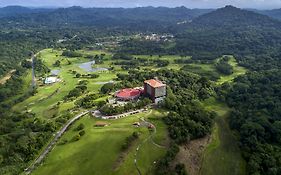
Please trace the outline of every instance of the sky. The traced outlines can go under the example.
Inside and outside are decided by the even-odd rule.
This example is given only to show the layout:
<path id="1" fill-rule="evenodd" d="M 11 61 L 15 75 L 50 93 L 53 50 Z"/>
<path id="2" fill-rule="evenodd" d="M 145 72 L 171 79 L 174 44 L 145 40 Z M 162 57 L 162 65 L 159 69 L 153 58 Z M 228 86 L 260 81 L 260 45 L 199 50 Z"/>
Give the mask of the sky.
<path id="1" fill-rule="evenodd" d="M 0 6 L 17 5 L 32 7 L 67 7 L 71 6 L 94 7 L 131 7 L 154 6 L 166 6 L 168 7 L 185 6 L 188 8 L 217 8 L 222 7 L 226 5 L 231 5 L 242 8 L 247 8 L 268 9 L 272 9 L 281 8 L 281 0 L 0 0 Z"/>

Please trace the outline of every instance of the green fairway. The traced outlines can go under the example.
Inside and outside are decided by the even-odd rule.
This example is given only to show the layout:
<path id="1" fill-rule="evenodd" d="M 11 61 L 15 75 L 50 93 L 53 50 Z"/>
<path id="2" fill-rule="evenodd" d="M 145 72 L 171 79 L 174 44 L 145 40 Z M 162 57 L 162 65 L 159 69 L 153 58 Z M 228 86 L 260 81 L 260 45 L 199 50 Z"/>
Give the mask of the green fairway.
<path id="1" fill-rule="evenodd" d="M 229 114 L 230 109 L 225 105 L 221 103 L 215 101 L 215 99 L 211 99 L 206 102 L 207 108 L 212 109 L 217 112 L 218 116 L 216 119 L 216 124 L 213 130 L 212 135 L 212 141 L 204 151 L 203 161 L 200 174 L 205 175 L 226 175 L 224 174 L 241 175 L 246 174 L 246 163 L 243 159 L 238 144 L 238 140 L 233 134 L 228 125 L 227 118 Z"/>
<path id="2" fill-rule="evenodd" d="M 228 123 L 227 118 L 229 114 L 230 110 L 226 104 L 219 102 L 214 98 L 210 98 L 202 104 L 209 110 L 215 111 L 218 115 L 215 121 L 215 125 L 213 129 L 212 135 L 212 140 L 211 142 L 204 151 L 202 164 L 200 174 L 205 175 L 222 175 L 229 174 L 238 175 L 242 175 L 246 174 L 246 163 L 242 157 L 241 152 L 238 145 L 238 140 L 233 134 L 229 127 Z"/>
<path id="3" fill-rule="evenodd" d="M 142 68 L 148 68 L 154 70 L 158 70 L 162 68 L 172 69 L 176 70 L 180 70 L 181 69 L 183 65 L 175 63 L 175 60 L 180 59 L 190 59 L 190 57 L 182 57 L 178 55 L 164 55 L 159 57 L 159 55 L 134 55 L 134 57 L 139 58 L 146 58 L 152 60 L 157 60 L 157 59 L 161 60 L 165 60 L 169 61 L 169 65 L 165 67 L 160 67 L 160 68 L 155 66 L 145 67 Z"/>
<path id="4" fill-rule="evenodd" d="M 183 68 L 185 71 L 192 72 L 192 73 L 207 77 L 211 80 L 216 82 L 218 85 L 222 84 L 226 82 L 232 82 L 237 76 L 245 74 L 247 70 L 243 67 L 239 66 L 236 60 L 233 56 L 229 56 L 230 58 L 228 62 L 233 68 L 233 73 L 230 75 L 224 75 L 218 72 L 216 69 L 215 65 L 221 58 L 216 59 L 216 60 L 211 63 L 196 63 L 186 64 Z"/>
<path id="5" fill-rule="evenodd" d="M 239 66 L 237 62 L 233 56 L 232 56 L 228 63 L 232 66 L 234 71 L 232 72 L 234 73 L 228 76 L 221 76 L 219 80 L 217 82 L 218 84 L 222 84 L 226 82 L 230 82 L 234 80 L 237 76 L 242 75 L 246 73 L 246 69 L 243 67 Z"/>
<path id="6" fill-rule="evenodd" d="M 235 137 L 229 127 L 227 119 L 231 110 L 225 103 L 219 102 L 214 98 L 210 98 L 202 102 L 205 108 L 211 111 L 215 111 L 218 115 L 215 121 L 215 125 L 212 132 L 212 140 L 211 142 L 204 151 L 203 156 L 201 169 L 199 174 L 206 175 L 222 175 L 229 174 L 238 175 L 242 175 L 246 174 L 246 163 L 242 157 L 241 152 L 238 145 L 238 138 Z M 238 66 L 237 62 L 233 57 L 229 60 L 229 64 L 233 66 L 234 73 L 228 76 L 220 76 L 220 79 L 216 83 L 220 85 L 226 82 L 232 82 L 237 76 L 242 75 L 246 73 L 246 69 L 242 67 Z"/>
<path id="7" fill-rule="evenodd" d="M 105 120 L 111 125 L 100 128 L 94 127 L 95 123 L 99 120 L 89 116 L 86 116 L 74 124 L 63 136 L 60 140 L 69 140 L 78 133 L 72 129 L 75 128 L 82 122 L 85 126 L 86 133 L 79 141 L 73 142 L 69 142 L 64 145 L 57 145 L 53 151 L 48 156 L 44 162 L 33 174 L 36 175 L 47 175 L 52 174 L 61 175 L 74 174 L 72 175 L 89 174 L 93 175 L 96 174 L 137 174 L 137 173 L 134 163 L 134 156 L 136 148 L 140 143 L 143 143 L 139 150 L 138 164 L 143 174 L 148 174 L 152 172 L 154 167 L 152 163 L 165 154 L 166 150 L 153 145 L 151 141 L 143 142 L 150 135 L 148 129 L 144 127 L 138 128 L 133 127 L 132 123 L 139 121 L 140 117 L 148 118 L 149 117 L 157 118 L 163 116 L 163 114 L 157 111 L 153 111 L 153 113 L 146 113 L 134 115 L 129 117 L 117 120 Z M 125 155 L 123 159 L 119 158 L 121 154 L 121 147 L 124 142 L 126 137 L 132 134 L 135 130 L 140 133 L 139 139 L 129 148 L 129 152 Z M 167 129 L 161 124 L 157 131 L 157 137 L 164 138 L 167 136 Z M 156 128 L 161 120 L 155 120 Z M 164 140 L 157 140 L 161 144 L 166 142 L 165 138 Z"/>

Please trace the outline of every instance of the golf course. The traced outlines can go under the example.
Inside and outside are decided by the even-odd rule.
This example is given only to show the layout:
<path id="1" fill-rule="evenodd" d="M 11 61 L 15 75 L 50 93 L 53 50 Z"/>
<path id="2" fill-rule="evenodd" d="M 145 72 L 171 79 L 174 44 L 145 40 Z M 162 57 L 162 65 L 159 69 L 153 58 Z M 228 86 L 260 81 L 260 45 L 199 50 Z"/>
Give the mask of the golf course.
<path id="1" fill-rule="evenodd" d="M 81 118 L 72 125 L 60 139 L 54 148 L 32 174 L 94 174 L 97 172 L 104 174 L 122 174 L 130 172 L 133 174 L 137 173 L 135 162 L 135 158 L 136 148 L 139 147 L 138 153 L 137 164 L 140 171 L 145 174 L 152 174 L 156 161 L 164 155 L 169 144 L 168 132 L 161 118 L 165 116 L 166 112 L 152 109 L 146 113 L 137 114 L 117 120 L 106 121 L 109 125 L 103 128 L 95 127 L 95 123 L 100 121 L 90 114 Z M 70 113 L 73 117 L 84 110 L 75 106 L 75 102 L 89 94 L 98 94 L 104 83 L 114 81 L 118 73 L 127 73 L 118 66 L 114 66 L 114 70 L 108 70 L 112 66 L 111 54 L 103 51 L 88 51 L 82 50 L 78 52 L 84 56 L 72 58 L 62 56 L 62 51 L 50 49 L 45 49 L 37 54 L 37 58 L 41 60 L 52 72 L 58 72 L 57 78 L 61 80 L 50 85 L 43 84 L 43 77 L 36 77 L 38 87 L 35 95 L 20 103 L 12 108 L 16 111 L 23 111 L 34 114 L 43 120 L 58 121 L 65 113 Z M 103 54 L 104 60 L 102 64 L 90 65 L 94 71 L 97 67 L 99 69 L 93 73 L 98 75 L 98 78 L 90 79 L 81 77 L 77 78 L 73 72 L 83 74 L 89 73 L 89 70 L 84 69 L 82 65 L 88 64 L 91 60 L 85 58 L 85 55 L 99 55 Z M 64 101 L 64 97 L 83 80 L 88 82 L 86 92 L 76 99 Z M 135 128 L 132 124 L 140 121 L 141 118 L 147 120 L 153 120 L 151 121 L 158 131 L 154 134 L 145 127 Z M 138 132 L 139 137 L 125 153 L 121 148 L 127 138 L 134 132 Z M 77 133 L 74 128 L 83 123 L 85 133 L 79 141 L 73 142 L 71 140 Z M 99 101 L 107 99 L 107 95 L 104 95 L 94 101 Z M 54 65 L 57 60 L 61 61 L 59 67 Z M 178 67 L 172 64 L 172 67 Z M 60 143 L 67 142 L 64 144 Z"/>
<path id="2" fill-rule="evenodd" d="M 162 119 L 168 113 L 150 108 L 148 112 L 131 115 L 121 119 L 104 121 L 96 118 L 89 113 L 71 125 L 44 159 L 42 163 L 31 173 L 35 175 L 56 174 L 60 175 L 75 174 L 106 174 L 149 174 L 153 174 L 157 160 L 164 156 L 169 144 L 169 138 L 167 128 Z M 49 74 L 56 73 L 59 81 L 49 85 L 44 83 L 44 78 L 49 75 L 44 75 L 45 77 L 37 77 L 37 91 L 35 95 L 14 106 L 12 110 L 19 111 L 25 111 L 29 113 L 33 113 L 42 120 L 57 121 L 66 114 L 70 114 L 69 119 L 85 110 L 76 106 L 76 102 L 85 97 L 92 94 L 99 94 L 101 87 L 106 83 L 116 81 L 117 74 L 127 74 L 127 70 L 122 69 L 121 65 L 115 64 L 117 60 L 112 60 L 112 53 L 99 50 L 80 50 L 76 52 L 81 55 L 76 57 L 71 57 L 63 56 L 63 50 L 46 49 L 39 52 L 37 56 L 50 70 Z M 226 121 L 230 110 L 226 105 L 218 102 L 214 97 L 206 100 L 203 104 L 207 110 L 216 112 L 218 116 L 215 120 L 215 125 L 213 129 L 211 142 L 204 151 L 202 161 L 202 166 L 199 174 L 223 174 L 233 172 L 240 175 L 245 169 L 236 141 L 237 140 L 230 130 Z M 185 69 L 183 64 L 177 63 L 178 56 L 134 55 L 137 59 L 162 60 L 170 63 L 164 68 L 178 70 Z M 243 74 L 247 71 L 238 65 L 234 57 L 232 57 L 227 61 L 233 68 L 233 73 L 230 75 L 225 75 L 219 74 L 220 78 L 213 82 L 219 86 L 226 82 L 230 82 L 238 76 Z M 188 64 L 188 69 L 195 74 L 204 75 L 208 75 L 208 72 L 216 72 L 215 65 L 217 61 L 213 63 L 194 63 Z M 77 98 L 65 100 L 68 93 L 83 81 L 86 81 L 87 90 Z M 133 127 L 133 123 L 140 122 L 142 118 L 150 122 L 155 126 L 157 132 L 154 133 L 145 127 Z M 122 150 L 122 146 L 128 137 L 135 132 L 140 136 L 131 145 L 126 151 Z M 96 65 L 88 56 L 103 56 L 103 61 Z M 72 141 L 79 133 L 76 129 L 79 125 L 83 125 L 83 135 L 79 137 L 78 141 Z M 158 70 L 161 68 L 150 64 L 139 68 L 143 70 Z M 93 101 L 97 102 L 106 100 L 109 96 L 105 94 L 100 96 Z M 106 127 L 94 127 L 97 122 L 106 122 Z M 90 78 L 76 75 L 88 75 L 93 73 L 97 75 L 95 78 Z M 213 168 L 217 163 L 224 164 L 223 169 L 219 167 Z M 190 60 L 189 56 L 181 59 Z M 235 168 L 233 170 L 227 167 Z M 59 65 L 55 64 L 59 61 Z"/>

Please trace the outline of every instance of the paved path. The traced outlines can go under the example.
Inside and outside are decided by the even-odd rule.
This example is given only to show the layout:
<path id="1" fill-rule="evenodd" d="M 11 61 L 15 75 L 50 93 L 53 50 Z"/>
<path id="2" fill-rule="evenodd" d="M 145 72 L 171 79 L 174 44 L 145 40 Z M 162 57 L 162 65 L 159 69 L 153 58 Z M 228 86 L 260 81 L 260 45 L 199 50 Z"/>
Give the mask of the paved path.
<path id="1" fill-rule="evenodd" d="M 84 111 L 86 112 L 81 113 L 73 118 L 65 124 L 63 128 L 57 132 L 54 138 L 48 145 L 45 149 L 39 156 L 29 167 L 25 169 L 25 173 L 28 174 L 33 173 L 31 172 L 35 169 L 37 165 L 39 165 L 49 152 L 52 150 L 56 143 L 59 139 L 64 133 L 70 125 L 83 116 L 89 113 L 89 111 Z"/>
<path id="2" fill-rule="evenodd" d="M 126 112 L 121 114 L 113 115 L 104 115 L 98 110 L 91 111 L 92 115 L 93 115 L 98 118 L 107 119 L 118 119 L 129 116 L 130 115 L 141 113 L 147 111 L 147 109 L 145 108 L 141 108 L 143 109 L 140 109 L 132 111 Z"/>

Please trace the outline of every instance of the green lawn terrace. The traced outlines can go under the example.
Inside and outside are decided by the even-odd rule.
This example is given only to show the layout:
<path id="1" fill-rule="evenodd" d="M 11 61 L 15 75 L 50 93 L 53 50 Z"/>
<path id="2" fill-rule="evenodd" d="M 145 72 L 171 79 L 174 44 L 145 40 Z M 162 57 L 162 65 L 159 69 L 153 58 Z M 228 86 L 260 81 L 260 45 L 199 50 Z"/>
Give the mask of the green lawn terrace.
<path id="1" fill-rule="evenodd" d="M 89 174 L 93 175 L 106 174 L 118 175 L 131 174 L 138 174 L 135 164 L 135 156 L 138 145 L 139 149 L 137 159 L 137 164 L 142 174 L 153 174 L 155 164 L 166 152 L 166 147 L 168 146 L 169 142 L 167 129 L 161 118 L 167 115 L 165 111 L 152 110 L 146 112 L 130 116 L 122 119 L 105 121 L 92 117 L 89 115 L 84 117 L 75 123 L 62 137 L 59 142 L 68 141 L 64 144 L 58 144 L 39 167 L 31 174 L 36 175 L 44 175 L 55 174 L 59 175 L 78 174 Z M 152 123 L 157 128 L 157 132 L 154 134 L 145 127 L 134 127 L 132 123 L 140 122 L 140 117 Z M 139 132 L 139 138 L 129 147 L 127 151 L 122 151 L 121 147 L 125 141 L 126 137 L 130 136 L 134 132 Z M 69 141 L 79 132 L 73 130 L 82 123 L 85 125 L 85 135 L 81 137 L 79 141 L 73 142 Z M 102 127 L 95 127 L 96 122 L 104 122 L 108 123 L 108 126 Z M 163 146 L 163 147 L 156 146 L 154 142 Z M 151 139 L 149 139 L 152 133 Z"/>

